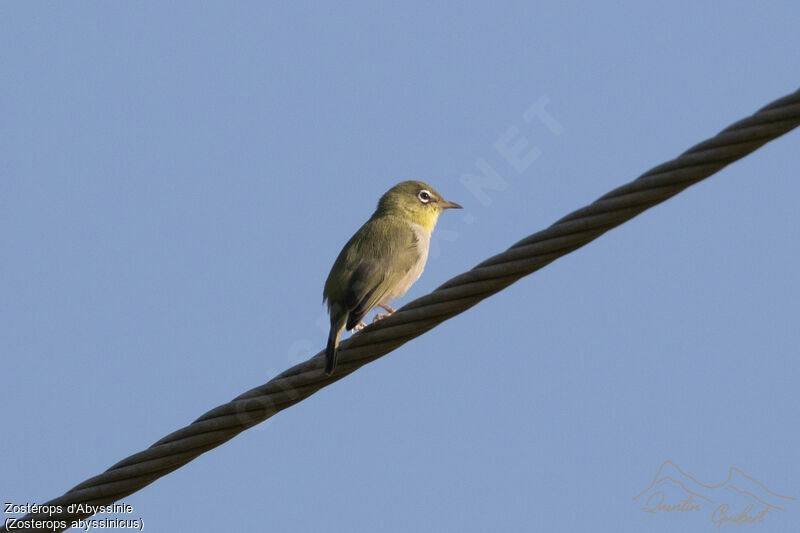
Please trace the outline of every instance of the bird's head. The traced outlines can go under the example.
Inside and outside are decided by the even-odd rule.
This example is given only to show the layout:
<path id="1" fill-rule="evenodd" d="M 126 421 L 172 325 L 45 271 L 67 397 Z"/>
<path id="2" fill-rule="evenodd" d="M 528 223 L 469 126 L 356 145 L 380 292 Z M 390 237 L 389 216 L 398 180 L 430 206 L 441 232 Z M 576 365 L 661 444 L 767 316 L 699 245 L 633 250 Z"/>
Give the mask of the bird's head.
<path id="1" fill-rule="evenodd" d="M 459 204 L 445 200 L 434 188 L 420 181 L 405 181 L 396 185 L 384 194 L 379 201 L 376 215 L 381 216 L 389 215 L 401 217 L 410 222 L 418 224 L 424 228 L 430 233 L 433 229 L 442 211 L 452 208 L 463 208 Z"/>

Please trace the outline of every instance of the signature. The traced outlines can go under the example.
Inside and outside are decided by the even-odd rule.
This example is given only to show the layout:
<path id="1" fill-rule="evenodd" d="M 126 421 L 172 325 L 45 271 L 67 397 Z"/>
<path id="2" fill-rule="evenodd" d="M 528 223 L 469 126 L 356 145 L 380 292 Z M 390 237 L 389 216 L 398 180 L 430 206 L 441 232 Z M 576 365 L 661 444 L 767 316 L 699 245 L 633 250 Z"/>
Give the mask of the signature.
<path id="1" fill-rule="evenodd" d="M 695 500 L 693 495 L 691 494 L 685 499 L 673 505 L 666 505 L 663 503 L 665 496 L 664 492 L 660 491 L 651 494 L 642 510 L 654 514 L 659 511 L 668 512 L 675 512 L 673 511 L 683 512 L 700 511 L 700 504 Z"/>
<path id="2" fill-rule="evenodd" d="M 710 512 L 711 522 L 720 530 L 723 524 L 747 525 L 765 522 L 767 517 L 777 512 L 785 512 L 785 504 L 797 499 L 776 493 L 754 478 L 734 467 L 729 468 L 727 479 L 716 485 L 704 484 L 685 472 L 673 462 L 668 460 L 661 465 L 649 486 L 632 499 L 645 502 L 640 510 L 651 514 L 666 513 L 685 513 Z"/>
<path id="3" fill-rule="evenodd" d="M 754 516 L 749 514 L 752 510 L 754 504 L 750 504 L 746 507 L 737 515 L 728 515 L 729 508 L 729 504 L 722 504 L 714 511 L 711 518 L 712 522 L 717 525 L 717 529 L 721 528 L 722 524 L 730 522 L 740 525 L 757 522 L 763 522 L 765 515 L 771 511 L 767 506 Z"/>

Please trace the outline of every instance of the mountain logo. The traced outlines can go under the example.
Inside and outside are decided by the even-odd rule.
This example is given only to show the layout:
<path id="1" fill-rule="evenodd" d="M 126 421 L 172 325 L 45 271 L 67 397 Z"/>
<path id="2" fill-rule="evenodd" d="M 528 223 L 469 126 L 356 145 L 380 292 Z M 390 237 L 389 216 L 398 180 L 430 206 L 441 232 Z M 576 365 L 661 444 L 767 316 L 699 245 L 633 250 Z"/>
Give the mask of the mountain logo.
<path id="1" fill-rule="evenodd" d="M 642 511 L 653 514 L 670 513 L 697 513 L 709 516 L 713 524 L 719 529 L 726 524 L 756 524 L 765 522 L 771 514 L 784 513 L 796 498 L 779 494 L 769 489 L 762 483 L 735 467 L 729 469 L 727 479 L 718 485 L 707 485 L 698 481 L 669 459 L 661 465 L 649 486 L 632 499 L 640 504 Z"/>

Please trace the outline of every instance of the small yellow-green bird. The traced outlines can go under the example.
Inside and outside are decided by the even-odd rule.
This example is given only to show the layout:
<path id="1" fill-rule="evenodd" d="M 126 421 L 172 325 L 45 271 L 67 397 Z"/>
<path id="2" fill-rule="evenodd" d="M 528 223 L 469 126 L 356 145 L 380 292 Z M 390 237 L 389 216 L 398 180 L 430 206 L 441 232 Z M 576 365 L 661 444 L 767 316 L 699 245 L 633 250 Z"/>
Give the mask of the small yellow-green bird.
<path id="1" fill-rule="evenodd" d="M 441 212 L 450 208 L 462 208 L 458 204 L 443 199 L 435 189 L 421 181 L 404 181 L 394 186 L 380 198 L 377 208 L 371 217 L 350 239 L 339 254 L 328 276 L 323 293 L 323 303 L 327 300 L 330 317 L 330 331 L 326 351 L 325 373 L 331 375 L 336 367 L 339 339 L 344 328 L 358 330 L 365 326 L 361 320 L 375 307 L 380 306 L 390 314 L 395 311 L 387 303 L 405 294 L 422 273 L 427 260 L 431 234 Z M 375 321 L 389 315 L 377 314 Z"/>

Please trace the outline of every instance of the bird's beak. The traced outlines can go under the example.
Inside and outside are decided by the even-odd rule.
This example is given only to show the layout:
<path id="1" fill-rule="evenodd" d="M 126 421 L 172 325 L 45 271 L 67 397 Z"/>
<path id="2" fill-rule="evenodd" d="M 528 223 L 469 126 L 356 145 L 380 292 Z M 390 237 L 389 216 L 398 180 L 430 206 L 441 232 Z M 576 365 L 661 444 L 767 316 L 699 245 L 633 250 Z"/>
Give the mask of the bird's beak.
<path id="1" fill-rule="evenodd" d="M 451 202 L 443 199 L 439 201 L 439 205 L 442 210 L 453 208 L 458 209 L 462 209 L 462 206 L 454 202 Z"/>

